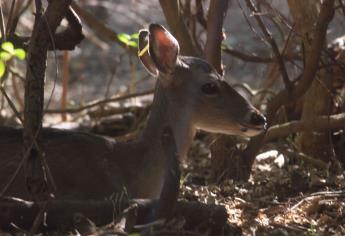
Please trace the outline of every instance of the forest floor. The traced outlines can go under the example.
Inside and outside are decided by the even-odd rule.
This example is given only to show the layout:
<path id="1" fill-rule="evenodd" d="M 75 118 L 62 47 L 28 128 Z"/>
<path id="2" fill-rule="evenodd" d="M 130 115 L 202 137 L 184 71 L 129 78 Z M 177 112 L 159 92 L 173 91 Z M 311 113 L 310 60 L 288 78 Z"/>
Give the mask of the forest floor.
<path id="1" fill-rule="evenodd" d="M 221 180 L 216 184 L 212 175 L 210 153 L 204 142 L 196 141 L 191 151 L 190 159 L 185 167 L 185 179 L 181 194 L 181 198 L 200 202 L 224 205 L 229 215 L 229 222 L 241 228 L 244 235 L 259 236 L 270 235 L 281 236 L 296 235 L 313 235 L 338 236 L 345 235 L 345 187 L 344 172 L 336 174 L 328 172 L 328 166 L 324 168 L 312 159 L 302 155 L 297 155 L 292 149 L 280 144 L 274 143 L 267 146 L 265 151 L 258 155 L 254 164 L 250 180 L 242 183 L 229 180 Z"/>

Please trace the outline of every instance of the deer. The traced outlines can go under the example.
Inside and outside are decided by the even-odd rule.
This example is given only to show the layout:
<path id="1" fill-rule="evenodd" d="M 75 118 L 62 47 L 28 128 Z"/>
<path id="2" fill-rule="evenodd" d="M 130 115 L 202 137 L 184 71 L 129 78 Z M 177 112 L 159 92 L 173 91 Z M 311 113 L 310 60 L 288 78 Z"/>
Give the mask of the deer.
<path id="1" fill-rule="evenodd" d="M 47 128 L 42 129 L 40 143 L 57 188 L 55 195 L 61 199 L 104 199 L 115 193 L 124 192 L 131 198 L 143 198 L 158 199 L 162 190 L 166 168 L 165 167 L 170 154 L 163 148 L 168 145 L 162 145 L 161 138 L 167 126 L 173 135 L 174 154 L 181 161 L 185 160 L 190 146 L 197 131 L 202 130 L 207 132 L 250 137 L 256 136 L 264 131 L 266 126 L 266 118 L 250 102 L 243 97 L 220 76 L 211 65 L 201 58 L 180 55 L 178 42 L 170 32 L 159 24 L 150 24 L 148 29 L 144 29 L 139 32 L 139 58 L 144 66 L 156 79 L 153 102 L 147 123 L 141 135 L 135 140 L 128 142 L 117 142 L 113 139 L 88 133 Z M 10 127 L 0 127 L 0 191 L 4 187 L 22 159 L 22 129 Z M 30 199 L 29 193 L 25 190 L 24 171 L 21 170 L 13 183 L 7 191 L 6 196 Z"/>

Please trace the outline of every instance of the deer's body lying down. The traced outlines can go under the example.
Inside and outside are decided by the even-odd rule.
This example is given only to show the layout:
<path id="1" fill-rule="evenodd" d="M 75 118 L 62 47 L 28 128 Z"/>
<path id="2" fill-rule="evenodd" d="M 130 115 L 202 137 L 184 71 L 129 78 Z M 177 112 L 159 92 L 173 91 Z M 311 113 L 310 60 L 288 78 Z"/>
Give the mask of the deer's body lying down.
<path id="1" fill-rule="evenodd" d="M 265 126 L 265 119 L 257 110 L 222 79 L 207 62 L 197 58 L 179 56 L 179 46 L 175 38 L 160 25 L 152 24 L 148 30 L 140 31 L 139 42 L 139 47 L 141 51 L 149 41 L 149 51 L 144 50 L 140 58 L 147 69 L 153 74 L 158 76 L 151 113 L 147 126 L 141 138 L 131 143 L 117 143 L 110 139 L 84 133 L 46 129 L 42 133 L 42 141 L 43 149 L 46 154 L 47 161 L 57 186 L 57 197 L 75 199 L 102 199 L 116 192 L 118 193 L 126 189 L 130 197 L 141 198 L 158 198 L 163 184 L 167 154 L 161 144 L 161 137 L 163 130 L 167 126 L 171 128 L 176 144 L 177 155 L 184 159 L 197 129 L 213 132 L 246 136 L 253 136 L 261 132 Z M 0 128 L 0 191 L 5 185 L 17 166 L 21 158 L 22 148 L 22 135 L 20 130 L 9 128 Z M 28 198 L 25 187 L 22 171 L 5 195 Z"/>
<path id="2" fill-rule="evenodd" d="M 48 165 L 51 171 L 57 186 L 57 197 L 75 199 L 102 199 L 109 196 L 114 193 L 127 192 L 133 197 L 140 197 L 147 198 L 159 196 L 161 183 L 164 169 L 164 152 L 161 155 L 160 144 L 155 148 L 150 146 L 144 142 L 122 143 L 117 143 L 113 140 L 98 136 L 80 132 L 62 131 L 54 129 L 44 129 L 42 133 L 42 148 L 46 153 Z M 22 138 L 22 131 L 19 129 L 7 128 L 0 128 L 0 169 L 1 173 L 0 188 L 3 188 L 6 183 L 17 167 L 22 157 L 22 147 L 20 141 Z M 6 195 L 21 197 L 27 199 L 28 197 L 26 190 L 24 178 L 24 171 L 21 170 L 20 174 L 10 188 Z"/>

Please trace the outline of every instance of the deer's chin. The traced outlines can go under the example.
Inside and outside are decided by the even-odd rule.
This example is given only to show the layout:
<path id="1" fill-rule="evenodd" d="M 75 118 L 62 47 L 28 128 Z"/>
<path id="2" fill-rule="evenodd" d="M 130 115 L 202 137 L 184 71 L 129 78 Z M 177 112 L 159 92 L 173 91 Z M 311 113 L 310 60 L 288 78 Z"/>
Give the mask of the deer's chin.
<path id="1" fill-rule="evenodd" d="M 244 132 L 243 131 L 241 135 L 245 137 L 252 137 L 256 136 L 260 134 L 264 131 L 264 129 L 258 130 L 260 129 L 248 129 L 248 130 Z"/>
<path id="2" fill-rule="evenodd" d="M 242 125 L 241 123 L 240 127 L 241 133 L 242 136 L 249 137 L 253 137 L 258 135 L 262 133 L 266 130 L 266 124 L 265 124 L 261 126 L 253 126 L 255 127 L 248 125 Z"/>
<path id="3" fill-rule="evenodd" d="M 236 128 L 230 128 L 232 129 L 224 128 L 218 129 L 213 126 L 211 127 L 197 127 L 197 129 L 207 132 L 214 133 L 230 135 L 236 135 L 244 137 L 253 137 L 258 135 L 265 131 L 266 127 L 265 126 L 259 127 L 253 127 L 242 125 L 237 125 Z"/>

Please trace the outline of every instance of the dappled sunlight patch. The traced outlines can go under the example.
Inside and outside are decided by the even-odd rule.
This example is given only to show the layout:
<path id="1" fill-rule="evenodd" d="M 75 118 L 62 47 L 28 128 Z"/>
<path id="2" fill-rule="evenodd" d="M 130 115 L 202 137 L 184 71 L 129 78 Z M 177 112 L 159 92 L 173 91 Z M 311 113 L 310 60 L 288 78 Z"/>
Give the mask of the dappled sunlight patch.
<path id="1" fill-rule="evenodd" d="M 268 149 L 257 156 L 249 182 L 237 182 L 229 179 L 216 183 L 212 178 L 212 171 L 208 177 L 204 177 L 204 184 L 200 184 L 199 178 L 205 170 L 211 170 L 211 161 L 206 144 L 208 138 L 194 141 L 190 157 L 184 171 L 188 175 L 181 192 L 180 197 L 188 200 L 223 205 L 228 213 L 228 222 L 241 228 L 244 235 L 345 235 L 345 192 L 340 189 L 344 189 L 344 173 L 333 175 L 325 170 L 317 169 L 312 162 L 304 162 L 303 157 L 299 158 L 291 152 L 284 152 L 279 149 Z"/>

